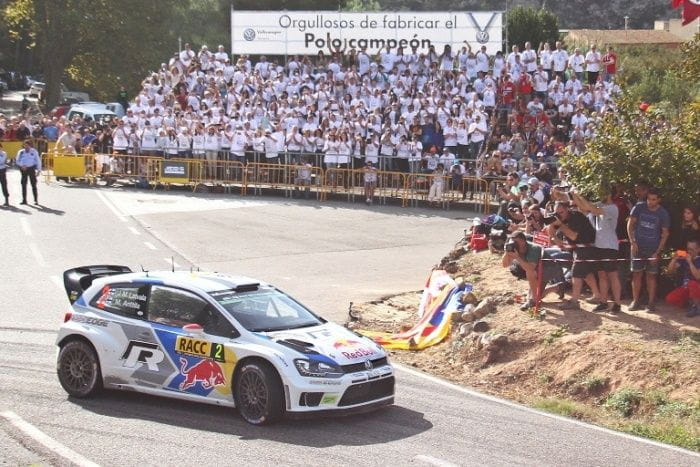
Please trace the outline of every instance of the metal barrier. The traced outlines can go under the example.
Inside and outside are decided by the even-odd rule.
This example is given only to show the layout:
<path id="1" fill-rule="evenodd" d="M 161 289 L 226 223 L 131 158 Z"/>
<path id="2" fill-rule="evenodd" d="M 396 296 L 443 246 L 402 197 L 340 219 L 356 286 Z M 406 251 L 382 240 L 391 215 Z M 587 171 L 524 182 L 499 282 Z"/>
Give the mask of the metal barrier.
<path id="1" fill-rule="evenodd" d="M 107 185 L 111 185 L 117 182 L 124 182 L 131 183 L 144 188 L 148 186 L 153 185 L 157 182 L 159 171 L 158 162 L 163 159 L 154 157 L 132 155 L 110 154 L 94 154 L 93 176 L 95 181 L 100 180 L 105 181 Z"/>
<path id="2" fill-rule="evenodd" d="M 450 175 L 420 174 L 408 174 L 407 179 L 407 195 L 411 206 L 417 206 L 420 201 L 427 201 L 441 205 L 444 209 L 449 209 L 452 204 L 459 202 L 473 205 L 477 212 L 488 213 L 490 200 L 488 189 L 488 182 L 482 179 L 474 177 L 454 177 Z"/>
<path id="3" fill-rule="evenodd" d="M 448 209 L 456 204 L 471 204 L 477 212 L 489 213 L 492 196 L 501 180 L 490 181 L 474 177 L 456 177 L 448 174 L 442 175 L 373 170 L 375 181 L 366 181 L 366 168 L 329 168 L 324 170 L 319 166 L 311 166 L 309 160 L 299 156 L 294 164 L 285 164 L 258 162 L 247 163 L 225 160 L 209 161 L 199 158 L 167 158 L 150 156 L 111 154 L 65 154 L 49 152 L 42 154 L 44 173 L 47 183 L 50 177 L 84 179 L 91 183 L 103 182 L 108 185 L 119 183 L 133 184 L 142 188 L 162 186 L 167 189 L 173 185 L 189 186 L 194 190 L 203 185 L 223 187 L 224 192 L 231 193 L 236 188 L 245 196 L 250 189 L 255 196 L 271 190 L 282 191 L 286 197 L 305 197 L 325 201 L 331 196 L 344 198 L 348 201 L 356 202 L 358 195 L 363 202 L 367 196 L 379 204 L 386 204 L 391 199 L 400 200 L 402 207 L 417 206 L 422 202 L 430 201 Z M 430 188 L 435 185 L 432 195 Z"/>
<path id="4" fill-rule="evenodd" d="M 234 187 L 240 187 L 241 193 L 244 193 L 245 189 L 246 169 L 242 162 L 234 161 L 218 160 L 216 161 L 201 161 L 201 166 L 199 175 L 195 182 L 194 189 L 195 191 L 199 185 L 211 185 L 222 186 L 226 192 L 231 193 Z"/>
<path id="5" fill-rule="evenodd" d="M 306 164 L 249 163 L 245 167 L 245 179 L 242 193 L 247 195 L 249 187 L 253 189 L 253 194 L 260 195 L 266 190 L 283 190 L 285 197 L 294 197 L 298 194 L 299 196 L 310 197 L 314 191 L 317 199 L 322 200 L 323 174 L 319 167 L 313 167 Z"/>
<path id="6" fill-rule="evenodd" d="M 7 153 L 8 162 L 15 159 L 18 152 L 23 148 L 24 140 L 0 140 L 3 146 L 3 150 Z M 32 141 L 34 148 L 41 154 L 55 151 L 56 142 L 50 142 L 40 138 L 29 138 L 28 140 Z"/>

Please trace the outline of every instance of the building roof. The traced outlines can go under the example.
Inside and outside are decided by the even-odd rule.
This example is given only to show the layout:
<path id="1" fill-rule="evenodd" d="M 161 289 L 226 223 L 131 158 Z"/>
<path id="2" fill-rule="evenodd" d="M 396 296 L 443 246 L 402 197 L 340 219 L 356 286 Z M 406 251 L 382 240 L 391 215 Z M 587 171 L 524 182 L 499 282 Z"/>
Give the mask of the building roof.
<path id="1" fill-rule="evenodd" d="M 603 44 L 634 45 L 639 44 L 679 44 L 685 42 L 683 39 L 667 31 L 662 30 L 644 29 L 610 30 L 582 29 L 573 29 L 568 31 L 567 38 L 569 41 Z"/>

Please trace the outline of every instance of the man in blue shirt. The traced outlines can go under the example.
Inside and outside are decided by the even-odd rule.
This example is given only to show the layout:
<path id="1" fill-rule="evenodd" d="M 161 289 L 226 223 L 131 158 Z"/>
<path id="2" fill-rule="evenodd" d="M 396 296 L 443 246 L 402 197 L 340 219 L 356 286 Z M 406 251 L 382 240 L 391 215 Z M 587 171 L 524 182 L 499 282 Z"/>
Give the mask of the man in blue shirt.
<path id="1" fill-rule="evenodd" d="M 656 188 L 649 188 L 645 202 L 638 202 L 631 211 L 627 226 L 631 249 L 632 292 L 633 300 L 629 307 L 632 311 L 641 309 L 639 301 L 642 287 L 642 277 L 646 271 L 646 282 L 648 298 L 647 312 L 655 312 L 656 289 L 660 255 L 664 248 L 669 235 L 670 223 L 670 217 L 667 211 L 660 204 L 660 194 Z"/>
<path id="2" fill-rule="evenodd" d="M 34 203 L 38 206 L 37 175 L 42 171 L 41 158 L 38 153 L 33 147 L 31 140 L 25 140 L 23 147 L 18 153 L 16 159 L 16 165 L 20 168 L 21 174 L 22 200 L 21 204 L 27 204 L 26 197 L 27 180 L 30 181 L 34 198 Z"/>

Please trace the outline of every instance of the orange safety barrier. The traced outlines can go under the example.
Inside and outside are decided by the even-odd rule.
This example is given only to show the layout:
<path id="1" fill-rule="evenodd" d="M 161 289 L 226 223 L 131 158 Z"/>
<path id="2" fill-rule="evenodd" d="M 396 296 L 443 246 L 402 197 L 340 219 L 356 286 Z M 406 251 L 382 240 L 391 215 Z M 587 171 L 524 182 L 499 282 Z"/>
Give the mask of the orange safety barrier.
<path id="1" fill-rule="evenodd" d="M 403 208 L 406 206 L 406 174 L 398 172 L 379 171 L 379 170 L 374 171 L 376 181 L 370 181 L 365 177 L 366 171 L 362 169 L 329 168 L 324 172 L 323 185 L 323 195 L 322 199 L 326 200 L 328 196 L 338 194 L 347 196 L 348 201 L 354 201 L 357 196 L 365 200 L 365 186 L 370 182 L 373 186 L 373 198 L 379 201 L 380 204 L 386 204 L 388 198 L 392 198 L 401 199 Z"/>
<path id="2" fill-rule="evenodd" d="M 199 177 L 196 181 L 194 188 L 195 190 L 200 185 L 213 185 L 222 186 L 227 192 L 231 192 L 233 187 L 240 187 L 242 194 L 245 189 L 245 167 L 242 162 L 234 161 L 219 160 L 215 161 L 202 161 Z"/>
<path id="3" fill-rule="evenodd" d="M 94 157 L 93 175 L 96 181 L 101 179 L 110 185 L 116 182 L 122 182 L 133 183 L 141 185 L 150 185 L 156 183 L 158 172 L 157 162 L 163 159 L 154 157 L 146 156 L 114 154 L 95 154 Z"/>
<path id="4" fill-rule="evenodd" d="M 449 201 L 445 196 L 445 191 L 448 187 L 449 181 L 449 177 L 446 175 L 414 173 L 408 175 L 406 185 L 407 189 L 405 193 L 404 199 L 410 202 L 411 207 L 417 206 L 420 201 L 427 201 L 432 204 L 435 203 L 446 207 Z"/>
<path id="5" fill-rule="evenodd" d="M 253 194 L 260 195 L 265 190 L 282 189 L 286 197 L 294 197 L 298 194 L 308 197 L 313 192 L 317 199 L 322 199 L 322 193 L 323 173 L 319 167 L 313 167 L 303 163 L 289 164 L 263 163 L 250 163 L 245 166 L 245 178 L 243 190 L 243 194 L 247 194 L 249 188 L 253 189 Z"/>
<path id="6" fill-rule="evenodd" d="M 417 206 L 420 201 L 427 201 L 439 204 L 445 209 L 449 209 L 451 205 L 458 202 L 463 203 L 473 204 L 476 210 L 487 213 L 489 200 L 488 187 L 488 182 L 477 177 L 454 177 L 448 174 L 444 175 L 414 173 L 408 175 L 406 196 L 410 202 L 410 206 Z"/>

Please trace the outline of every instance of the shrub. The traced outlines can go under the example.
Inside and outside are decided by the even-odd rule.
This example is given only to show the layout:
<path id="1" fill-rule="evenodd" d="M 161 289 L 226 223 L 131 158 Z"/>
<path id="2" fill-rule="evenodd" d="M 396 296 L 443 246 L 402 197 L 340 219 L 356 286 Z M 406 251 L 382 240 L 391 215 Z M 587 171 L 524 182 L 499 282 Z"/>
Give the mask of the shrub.
<path id="1" fill-rule="evenodd" d="M 624 388 L 610 395 L 604 403 L 605 408 L 611 409 L 626 417 L 631 416 L 639 405 L 642 396 L 639 390 L 632 388 Z"/>

